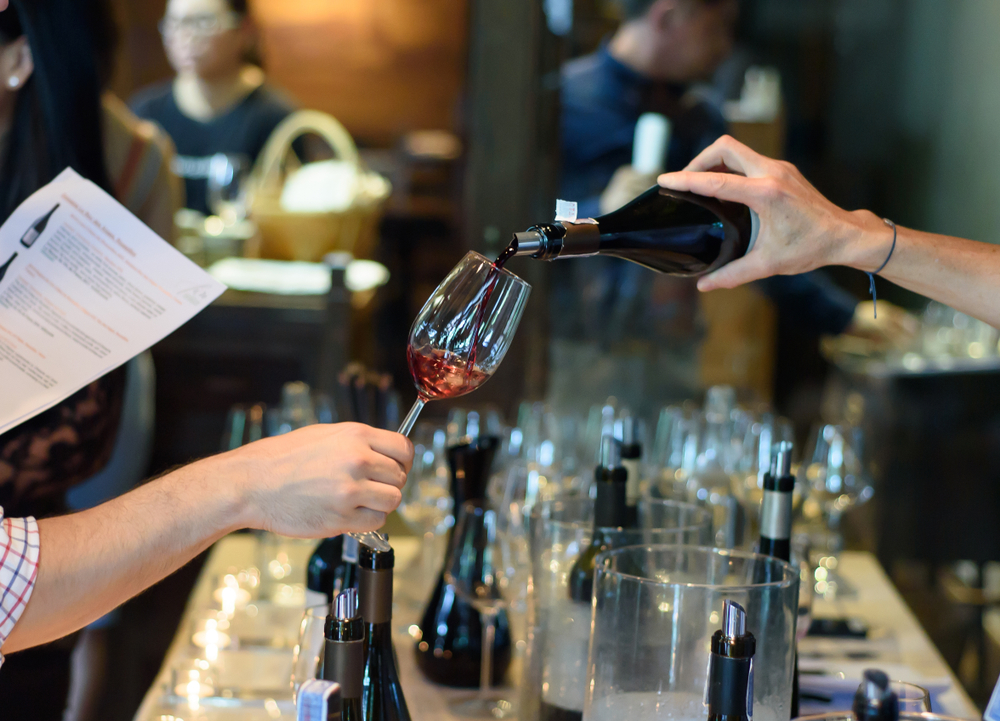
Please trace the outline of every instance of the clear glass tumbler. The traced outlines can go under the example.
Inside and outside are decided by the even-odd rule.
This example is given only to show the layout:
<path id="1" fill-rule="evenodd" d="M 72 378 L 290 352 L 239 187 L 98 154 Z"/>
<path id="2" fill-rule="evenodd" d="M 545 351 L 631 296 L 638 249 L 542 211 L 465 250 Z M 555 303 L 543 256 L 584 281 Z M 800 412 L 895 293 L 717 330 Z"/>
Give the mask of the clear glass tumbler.
<path id="1" fill-rule="evenodd" d="M 540 502 L 533 507 L 529 521 L 529 538 L 531 554 L 531 578 L 527 608 L 527 650 L 523 666 L 519 715 L 520 721 L 532 721 L 545 718 L 579 718 L 582 713 L 586 689 L 587 656 L 591 630 L 591 605 L 572 600 L 568 584 L 569 574 L 576 560 L 590 544 L 593 531 L 594 500 L 579 495 Z M 613 548 L 642 543 L 701 544 L 712 535 L 712 513 L 691 504 L 672 501 L 640 501 L 639 514 L 646 527 L 632 530 L 606 529 L 602 531 Z"/>
<path id="2" fill-rule="evenodd" d="M 747 610 L 747 628 L 756 638 L 753 709 L 755 721 L 782 721 L 790 717 L 795 627 L 799 581 L 797 568 L 773 558 L 744 552 L 676 545 L 621 548 L 602 554 L 597 565 L 584 716 L 587 721 L 703 718 L 706 714 L 705 697 L 712 634 L 721 627 L 723 600 L 734 600 Z"/>

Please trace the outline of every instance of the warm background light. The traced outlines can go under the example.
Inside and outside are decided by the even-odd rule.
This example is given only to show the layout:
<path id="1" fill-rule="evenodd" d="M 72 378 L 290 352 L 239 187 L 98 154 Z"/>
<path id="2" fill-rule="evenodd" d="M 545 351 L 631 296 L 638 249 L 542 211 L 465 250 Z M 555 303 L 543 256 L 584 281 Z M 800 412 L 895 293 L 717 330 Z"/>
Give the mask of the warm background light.
<path id="1" fill-rule="evenodd" d="M 321 110 L 336 116 L 361 143 L 391 145 L 407 131 L 419 129 L 455 129 L 466 64 L 468 12 L 466 0 L 251 0 L 252 11 L 260 30 L 260 52 L 271 82 L 289 92 L 302 106 Z M 114 90 L 125 99 L 144 85 L 171 77 L 155 22 L 163 16 L 165 1 L 115 0 L 125 31 Z"/>

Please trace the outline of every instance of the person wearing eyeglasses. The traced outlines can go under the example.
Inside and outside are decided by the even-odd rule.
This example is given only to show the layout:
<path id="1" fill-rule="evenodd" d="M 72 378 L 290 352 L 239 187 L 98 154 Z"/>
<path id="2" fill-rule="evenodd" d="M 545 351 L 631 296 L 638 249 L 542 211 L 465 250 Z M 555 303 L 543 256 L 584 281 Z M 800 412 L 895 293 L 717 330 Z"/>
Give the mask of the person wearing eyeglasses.
<path id="1" fill-rule="evenodd" d="M 207 182 L 212 156 L 221 153 L 248 165 L 254 162 L 275 127 L 296 108 L 291 99 L 267 83 L 262 68 L 248 61 L 255 41 L 255 29 L 245 0 L 170 0 L 159 26 L 167 56 L 177 74 L 174 79 L 142 90 L 131 99 L 130 107 L 139 117 L 157 122 L 172 138 L 178 150 L 173 171 L 185 181 L 188 207 L 206 214 L 211 212 L 207 195 Z"/>

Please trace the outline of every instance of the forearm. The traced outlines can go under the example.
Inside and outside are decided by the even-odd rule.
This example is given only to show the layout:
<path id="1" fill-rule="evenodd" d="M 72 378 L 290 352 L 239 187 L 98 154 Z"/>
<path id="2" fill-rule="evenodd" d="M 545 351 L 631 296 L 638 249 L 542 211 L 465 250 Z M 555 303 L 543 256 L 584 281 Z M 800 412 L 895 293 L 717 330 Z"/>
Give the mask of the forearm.
<path id="1" fill-rule="evenodd" d="M 238 489 L 243 488 L 242 458 L 228 454 L 187 466 L 107 503 L 84 512 L 39 522 L 40 558 L 37 580 L 26 609 L 1 650 L 8 652 L 50 641 L 85 626 L 183 565 L 228 532 L 247 525 L 246 505 Z"/>
<path id="2" fill-rule="evenodd" d="M 903 287 L 938 301 L 1000 328 L 1000 246 L 986 243 L 927 233 L 899 227 L 895 250 L 880 276 Z M 892 230 L 871 213 L 861 213 L 863 232 L 846 248 L 844 264 L 868 272 L 876 271 L 888 255 L 892 239 Z"/>

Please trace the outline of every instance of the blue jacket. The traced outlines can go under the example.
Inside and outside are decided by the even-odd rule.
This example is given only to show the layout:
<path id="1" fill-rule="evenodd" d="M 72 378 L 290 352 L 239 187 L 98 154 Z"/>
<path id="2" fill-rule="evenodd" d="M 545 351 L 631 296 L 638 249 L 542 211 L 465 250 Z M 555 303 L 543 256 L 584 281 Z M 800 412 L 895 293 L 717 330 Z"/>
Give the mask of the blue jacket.
<path id="1" fill-rule="evenodd" d="M 604 46 L 594 53 L 569 62 L 562 70 L 562 172 L 561 197 L 578 202 L 581 217 L 598 216 L 599 197 L 617 168 L 631 163 L 635 124 L 642 112 L 661 112 L 672 120 L 673 130 L 664 165 L 669 171 L 683 169 L 698 153 L 728 131 L 722 112 L 684 87 L 650 81 L 613 58 Z M 857 301 L 820 271 L 796 276 L 780 276 L 757 282 L 760 289 L 775 302 L 782 316 L 795 325 L 818 334 L 839 334 L 850 324 Z M 650 293 L 640 287 L 652 282 L 649 271 L 615 259 L 596 264 L 593 259 L 580 264 L 592 267 L 560 270 L 555 281 L 557 294 L 572 292 L 566 283 L 588 283 L 587 276 L 608 294 L 627 293 L 635 299 L 650 299 Z M 684 316 L 693 314 L 697 303 L 692 281 L 682 281 L 690 288 L 689 300 L 673 302 L 679 308 L 653 310 L 653 326 L 658 325 L 655 316 L 670 316 L 676 324 Z M 624 299 L 606 296 L 598 303 L 606 309 L 618 307 L 612 316 L 636 318 L 651 311 L 630 312 L 620 307 Z M 639 327 L 650 331 L 648 323 L 641 321 Z M 680 326 L 691 327 L 691 322 L 681 322 Z M 590 323 L 598 320 L 591 311 Z M 681 298 L 683 292 L 667 294 Z"/>

